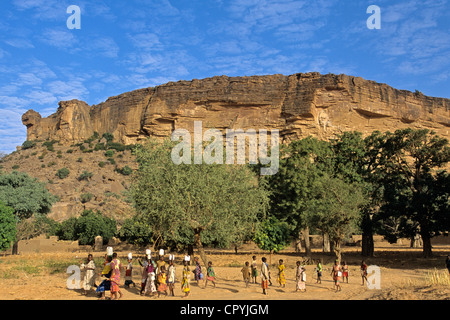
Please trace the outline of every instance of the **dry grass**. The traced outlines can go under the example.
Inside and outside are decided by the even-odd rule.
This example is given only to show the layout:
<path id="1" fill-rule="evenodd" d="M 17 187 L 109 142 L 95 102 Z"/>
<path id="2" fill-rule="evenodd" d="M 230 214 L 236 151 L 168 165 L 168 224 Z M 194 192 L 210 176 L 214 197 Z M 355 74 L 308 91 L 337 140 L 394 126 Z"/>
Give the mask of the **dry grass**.
<path id="1" fill-rule="evenodd" d="M 434 269 L 433 271 L 429 271 L 426 276 L 426 283 L 429 285 L 443 285 L 450 286 L 450 277 L 448 272 L 446 271 Z"/>

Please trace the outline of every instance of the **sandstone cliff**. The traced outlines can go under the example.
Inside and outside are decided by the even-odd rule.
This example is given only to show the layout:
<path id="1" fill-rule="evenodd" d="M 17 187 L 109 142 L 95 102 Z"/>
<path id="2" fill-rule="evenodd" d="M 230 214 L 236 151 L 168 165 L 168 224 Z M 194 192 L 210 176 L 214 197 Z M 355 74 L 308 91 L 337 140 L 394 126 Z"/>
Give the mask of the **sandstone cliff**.
<path id="1" fill-rule="evenodd" d="M 193 121 L 202 120 L 204 128 L 231 129 L 279 129 L 282 140 L 286 142 L 294 138 L 300 138 L 311 135 L 326 139 L 344 131 L 355 130 L 368 134 L 375 130 L 384 131 L 407 127 L 432 129 L 444 137 L 449 137 L 450 119 L 450 99 L 429 97 L 419 93 L 395 89 L 387 85 L 352 76 L 314 73 L 287 75 L 236 77 L 220 76 L 199 80 L 171 82 L 152 88 L 140 89 L 109 98 L 105 102 L 91 106 L 79 100 L 61 101 L 56 112 L 45 119 L 31 109 L 23 115 L 22 120 L 27 129 L 27 140 L 54 139 L 66 145 L 81 142 L 96 133 L 113 133 L 116 141 L 126 144 L 135 143 L 149 136 L 167 137 L 175 129 L 181 128 L 193 130 Z"/>

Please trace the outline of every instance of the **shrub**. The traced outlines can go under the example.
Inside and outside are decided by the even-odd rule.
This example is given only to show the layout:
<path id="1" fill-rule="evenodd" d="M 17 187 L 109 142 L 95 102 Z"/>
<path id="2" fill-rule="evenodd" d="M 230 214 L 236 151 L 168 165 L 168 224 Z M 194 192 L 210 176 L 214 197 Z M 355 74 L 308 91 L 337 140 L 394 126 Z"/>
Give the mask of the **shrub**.
<path id="1" fill-rule="evenodd" d="M 78 178 L 79 181 L 85 180 L 88 181 L 93 175 L 93 173 L 92 172 L 84 171 L 83 172 Z"/>
<path id="2" fill-rule="evenodd" d="M 56 176 L 60 178 L 61 179 L 62 179 L 66 178 L 69 174 L 70 173 L 69 169 L 68 169 L 64 167 L 64 168 L 58 170 L 56 174 Z"/>
<path id="3" fill-rule="evenodd" d="M 114 156 L 114 152 L 113 150 L 109 150 L 107 151 L 106 151 L 104 155 L 105 155 L 105 157 L 109 158 Z"/>
<path id="4" fill-rule="evenodd" d="M 108 143 L 113 141 L 114 137 L 113 134 L 109 133 L 104 133 L 102 136 L 102 138 L 105 138 Z"/>
<path id="5" fill-rule="evenodd" d="M 32 148 L 37 144 L 35 143 L 37 142 L 28 140 L 26 141 L 22 144 L 22 149 L 24 150 Z"/>
<path id="6" fill-rule="evenodd" d="M 88 193 L 83 193 L 85 194 L 81 194 L 80 198 L 82 203 L 86 203 L 90 201 L 91 199 L 92 201 L 93 195 L 94 194 Z"/>
<path id="7" fill-rule="evenodd" d="M 97 143 L 94 148 L 95 151 L 102 150 L 106 150 L 106 145 L 103 143 Z"/>
<path id="8" fill-rule="evenodd" d="M 129 166 L 126 166 L 121 169 L 117 169 L 119 168 L 116 169 L 117 172 L 122 174 L 123 175 L 128 175 L 132 174 L 133 171 L 132 170 Z"/>
<path id="9" fill-rule="evenodd" d="M 103 168 L 104 167 L 106 163 L 102 161 L 98 163 L 99 167 Z"/>
<path id="10" fill-rule="evenodd" d="M 54 152 L 52 151 L 54 151 L 54 147 L 53 145 L 59 141 L 53 140 L 49 141 L 47 141 L 42 144 L 42 146 L 46 147 L 48 151 Z"/>
<path id="11" fill-rule="evenodd" d="M 16 235 L 16 220 L 14 214 L 14 209 L 5 205 L 0 201 L 0 251 L 7 250 L 15 239 Z"/>
<path id="12" fill-rule="evenodd" d="M 152 231 L 149 225 L 142 221 L 136 217 L 125 220 L 118 234 L 120 240 L 125 241 L 131 244 L 138 245 L 142 246 L 150 244 L 152 240 Z"/>
<path id="13" fill-rule="evenodd" d="M 76 228 L 77 219 L 76 217 L 72 217 L 68 219 L 60 223 L 60 224 L 57 230 L 56 235 L 62 240 L 69 240 L 73 241 L 77 240 L 76 231 L 75 227 Z"/>
<path id="14" fill-rule="evenodd" d="M 18 165 L 13 165 L 12 168 L 14 170 L 16 170 L 20 168 L 20 166 Z"/>
<path id="15" fill-rule="evenodd" d="M 82 161 L 83 163 L 83 161 L 82 157 L 80 157 L 75 161 L 81 163 Z"/>
<path id="16" fill-rule="evenodd" d="M 106 243 L 113 237 L 114 237 L 117 231 L 117 225 L 115 220 L 104 216 L 99 211 L 95 212 L 91 210 L 85 210 L 77 220 L 75 224 L 75 236 L 81 245 L 92 245 L 95 241 L 95 237 L 99 235 L 103 237 L 103 242 Z"/>
<path id="17" fill-rule="evenodd" d="M 120 143 L 116 142 L 108 142 L 106 146 L 106 147 L 108 150 L 113 149 L 120 152 L 125 151 L 126 147 L 126 146 Z"/>

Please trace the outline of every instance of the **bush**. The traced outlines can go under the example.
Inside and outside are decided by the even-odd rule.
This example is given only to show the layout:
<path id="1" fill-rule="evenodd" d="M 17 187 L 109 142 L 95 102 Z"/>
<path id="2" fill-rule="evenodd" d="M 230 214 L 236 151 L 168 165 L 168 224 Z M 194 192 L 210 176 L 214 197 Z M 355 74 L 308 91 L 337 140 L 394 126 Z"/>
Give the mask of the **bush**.
<path id="1" fill-rule="evenodd" d="M 77 240 L 76 231 L 76 227 L 77 219 L 76 217 L 72 217 L 60 223 L 56 233 L 60 240 L 69 240 L 73 241 Z"/>
<path id="2" fill-rule="evenodd" d="M 64 179 L 65 178 L 69 175 L 70 171 L 66 168 L 65 167 L 63 168 L 58 170 L 56 174 L 56 176 L 60 178 L 60 179 Z"/>
<path id="3" fill-rule="evenodd" d="M 42 144 L 42 146 L 46 147 L 48 151 L 49 151 L 53 152 L 54 150 L 54 149 L 53 145 L 59 141 L 53 140 L 49 141 L 47 141 Z"/>
<path id="4" fill-rule="evenodd" d="M 13 165 L 12 168 L 14 170 L 16 170 L 20 168 L 20 166 L 18 165 Z"/>
<path id="5" fill-rule="evenodd" d="M 93 175 L 93 173 L 92 172 L 84 171 L 83 172 L 78 178 L 79 181 L 85 180 L 88 181 Z"/>
<path id="6" fill-rule="evenodd" d="M 106 163 L 102 161 L 98 163 L 98 166 L 102 168 L 104 167 Z"/>
<path id="7" fill-rule="evenodd" d="M 105 138 L 108 143 L 113 141 L 114 137 L 113 134 L 109 133 L 104 133 L 102 136 L 102 138 Z"/>
<path id="8" fill-rule="evenodd" d="M 106 150 L 106 145 L 103 143 L 97 143 L 94 148 L 95 151 L 102 150 Z"/>
<path id="9" fill-rule="evenodd" d="M 95 212 L 91 210 L 85 210 L 77 220 L 75 226 L 75 235 L 77 239 L 81 245 L 92 245 L 95 241 L 95 237 L 99 235 L 103 237 L 103 242 L 106 243 L 113 237 L 116 235 L 117 229 L 116 221 L 112 219 L 106 217 L 102 215 L 100 211 Z"/>
<path id="10" fill-rule="evenodd" d="M 104 155 L 106 156 L 104 157 L 110 158 L 114 156 L 114 152 L 113 150 L 109 150 L 107 151 L 106 151 Z"/>
<path id="11" fill-rule="evenodd" d="M 14 214 L 14 209 L 5 205 L 0 201 L 0 252 L 10 248 L 11 243 L 15 240 L 16 236 L 16 220 Z"/>
<path id="12" fill-rule="evenodd" d="M 22 144 L 22 149 L 24 150 L 32 148 L 37 144 L 35 143 L 37 142 L 28 140 L 26 141 Z"/>
<path id="13" fill-rule="evenodd" d="M 125 241 L 131 244 L 142 246 L 146 245 L 151 244 L 152 240 L 152 232 L 150 226 L 142 221 L 141 221 L 136 217 L 129 219 L 125 220 L 118 234 L 120 240 Z"/>
<path id="14" fill-rule="evenodd" d="M 85 194 L 81 194 L 80 199 L 82 203 L 86 203 L 90 201 L 91 199 L 92 201 L 93 195 L 94 194 L 88 193 L 83 193 Z"/>
<path id="15" fill-rule="evenodd" d="M 133 170 L 128 166 L 126 166 L 121 169 L 117 168 L 116 171 L 121 174 L 124 175 L 128 175 L 132 174 Z"/>
<path id="16" fill-rule="evenodd" d="M 126 150 L 126 146 L 120 143 L 116 142 L 108 142 L 106 146 L 106 147 L 108 150 L 113 149 L 119 152 L 125 151 Z"/>

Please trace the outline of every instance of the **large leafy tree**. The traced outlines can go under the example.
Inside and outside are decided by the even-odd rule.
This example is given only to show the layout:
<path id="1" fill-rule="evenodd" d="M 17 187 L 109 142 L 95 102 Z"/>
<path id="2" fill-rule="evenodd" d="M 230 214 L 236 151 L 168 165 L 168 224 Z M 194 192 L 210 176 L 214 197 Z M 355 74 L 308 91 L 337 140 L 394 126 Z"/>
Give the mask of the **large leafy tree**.
<path id="1" fill-rule="evenodd" d="M 137 213 L 143 217 L 150 225 L 155 237 L 159 237 L 164 241 L 179 243 L 187 241 L 196 246 L 204 263 L 208 262 L 203 245 L 208 244 L 224 247 L 234 243 L 239 240 L 242 236 L 253 232 L 268 203 L 267 191 L 259 185 L 256 175 L 246 165 L 198 164 L 175 164 L 171 158 L 171 150 L 174 145 L 168 141 L 160 142 L 150 140 L 145 145 L 135 150 L 136 158 L 139 164 L 139 168 L 133 178 L 131 192 Z"/>
<path id="2" fill-rule="evenodd" d="M 329 142 L 319 140 L 313 137 L 309 137 L 304 139 L 292 141 L 288 146 L 282 146 L 281 153 L 280 166 L 277 174 L 266 178 L 270 186 L 271 192 L 271 214 L 281 221 L 286 221 L 291 228 L 290 232 L 295 238 L 300 239 L 303 233 L 305 240 L 306 254 L 310 256 L 309 235 L 309 225 L 305 215 L 305 212 L 309 204 L 307 200 L 312 198 L 312 183 L 318 178 L 332 170 L 333 153 Z"/>
<path id="3" fill-rule="evenodd" d="M 15 240 L 16 234 L 16 220 L 14 214 L 14 209 L 5 205 L 0 201 L 0 251 L 2 251 L 10 248 L 11 243 Z"/>
<path id="4" fill-rule="evenodd" d="M 311 188 L 311 198 L 307 199 L 304 214 L 309 225 L 314 228 L 329 236 L 333 250 L 338 260 L 341 260 L 341 244 L 344 239 L 358 228 L 360 217 L 360 208 L 367 201 L 359 184 L 355 183 L 351 184 L 346 182 L 342 179 L 329 176 L 330 175 L 326 174 L 312 181 Z"/>
<path id="5" fill-rule="evenodd" d="M 450 148 L 447 140 L 426 129 L 415 130 L 411 129 L 403 129 L 388 134 L 383 148 L 384 158 L 383 166 L 379 167 L 384 172 L 384 203 L 381 209 L 385 219 L 396 217 L 403 217 L 411 222 L 408 226 L 415 225 L 423 240 L 423 254 L 426 258 L 432 255 L 431 237 L 449 229 L 449 200 L 450 193 L 448 172 L 440 170 L 450 161 Z"/>
<path id="6" fill-rule="evenodd" d="M 0 201 L 13 209 L 16 217 L 16 221 L 20 223 L 29 218 L 34 214 L 46 214 L 51 211 L 52 204 L 58 199 L 50 193 L 46 188 L 44 183 L 40 182 L 36 179 L 31 177 L 28 174 L 21 172 L 14 171 L 10 173 L 0 174 Z M 13 249 L 13 253 L 17 253 L 17 241 L 21 239 L 21 235 L 17 234 Z"/>
<path id="7" fill-rule="evenodd" d="M 382 132 L 375 131 L 370 135 L 363 139 L 361 132 L 345 132 L 332 141 L 332 145 L 334 156 L 334 175 L 340 177 L 346 182 L 352 184 L 358 184 L 360 192 L 364 195 L 364 202 L 360 208 L 360 212 L 359 227 L 362 232 L 362 256 L 373 256 L 374 250 L 373 233 L 377 230 L 379 215 L 379 209 L 383 200 L 383 187 L 382 178 L 384 175 L 383 171 L 378 169 L 383 165 L 383 157 L 382 153 L 386 137 Z"/>

